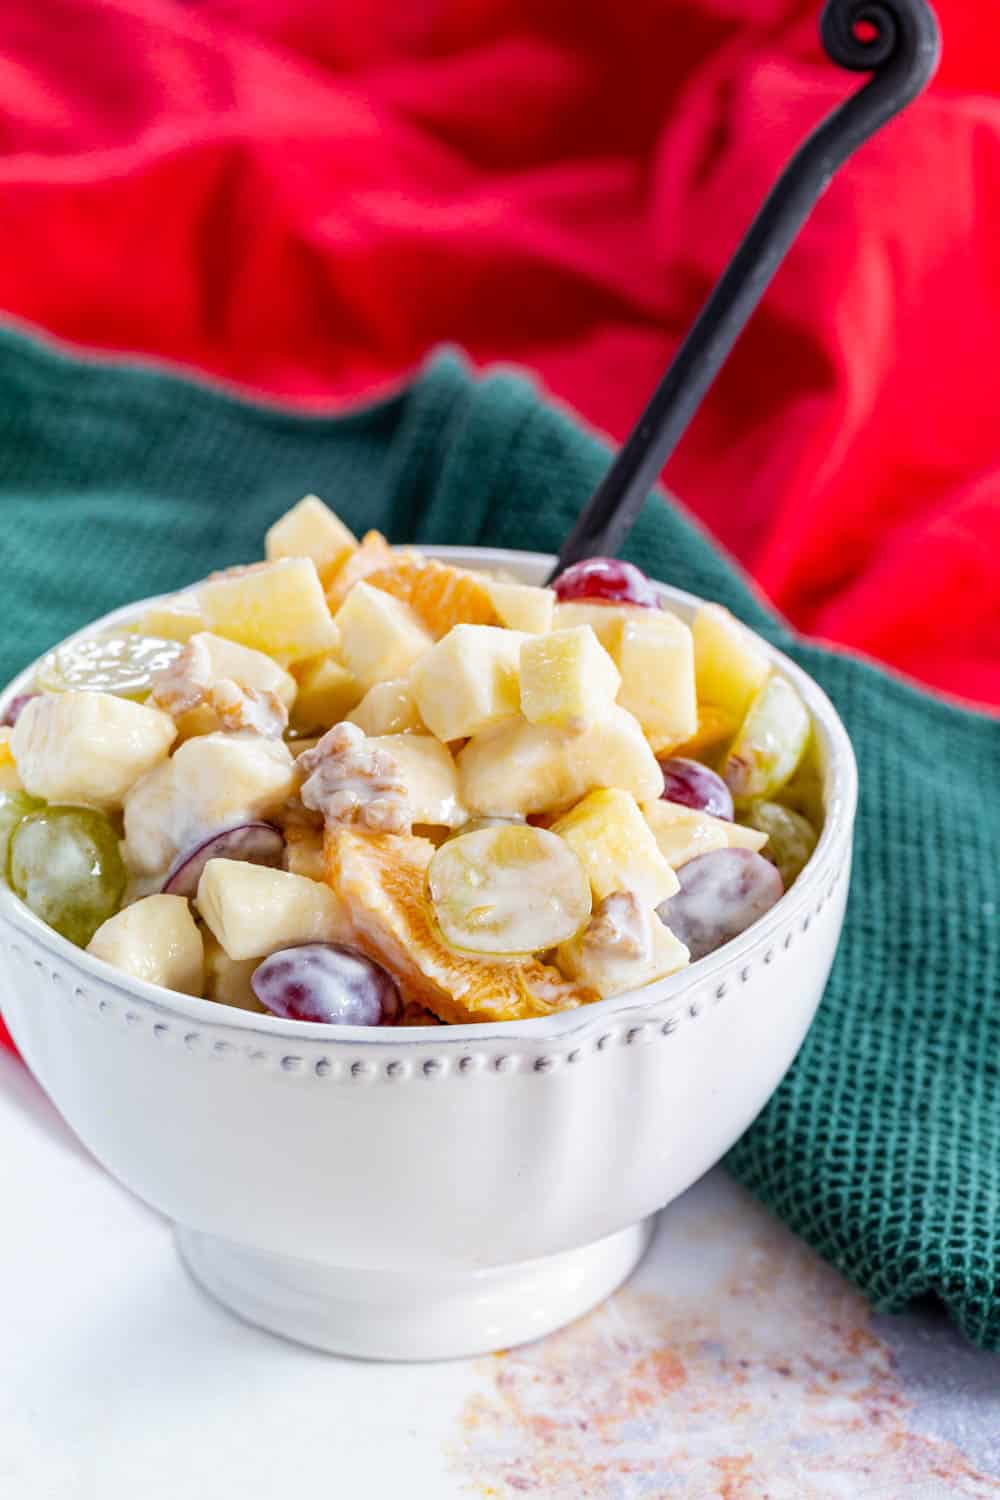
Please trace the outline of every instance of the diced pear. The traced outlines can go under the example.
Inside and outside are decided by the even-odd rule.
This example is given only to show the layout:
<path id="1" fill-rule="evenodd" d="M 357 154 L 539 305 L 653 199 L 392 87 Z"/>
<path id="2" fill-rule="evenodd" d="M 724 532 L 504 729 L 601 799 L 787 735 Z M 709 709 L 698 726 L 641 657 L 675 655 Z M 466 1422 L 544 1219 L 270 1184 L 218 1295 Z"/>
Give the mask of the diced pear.
<path id="1" fill-rule="evenodd" d="M 611 896 L 595 912 L 590 924 L 579 934 L 556 949 L 555 960 L 562 973 L 596 991 L 602 999 L 641 988 L 680 970 L 689 962 L 688 950 L 661 921 L 654 910 L 637 902 L 629 902 L 619 893 Z M 612 923 L 609 941 L 609 915 L 624 903 L 626 918 L 622 923 Z"/>
<path id="2" fill-rule="evenodd" d="M 633 796 L 617 788 L 595 790 L 553 824 L 551 831 L 564 839 L 576 853 L 588 874 L 594 897 L 599 901 L 617 891 L 633 891 L 644 905 L 655 907 L 677 892 L 679 883 L 673 869 L 661 853 L 654 835 Z"/>
<path id="3" fill-rule="evenodd" d="M 756 852 L 766 843 L 766 834 L 688 807 L 661 799 L 646 803 L 641 810 L 665 859 L 675 870 L 695 856 L 725 848 L 747 848 Z"/>
<path id="4" fill-rule="evenodd" d="M 134 874 L 149 875 L 166 872 L 176 856 L 215 832 L 246 822 L 271 819 L 280 814 L 297 787 L 292 756 L 284 743 L 257 736 L 213 733 L 184 741 L 171 758 L 138 780 L 125 798 L 124 815 L 125 840 L 122 852 Z"/>
<path id="5" fill-rule="evenodd" d="M 725 710 L 739 722 L 744 716 L 752 699 L 769 675 L 770 663 L 765 650 L 746 627 L 721 605 L 709 603 L 701 605 L 695 615 L 691 626 L 694 644 L 696 682 L 698 699 Z"/>
<path id="6" fill-rule="evenodd" d="M 294 730 L 304 733 L 314 729 L 325 729 L 340 721 L 357 705 L 361 697 L 361 690 L 353 674 L 332 655 L 314 659 L 305 664 L 298 677 L 298 692 L 291 718 L 291 725 Z"/>
<path id="7" fill-rule="evenodd" d="M 140 633 L 145 636 L 185 643 L 195 634 L 205 630 L 205 621 L 200 610 L 197 597 L 194 593 L 182 593 L 162 599 L 148 608 L 139 625 Z"/>
<path id="8" fill-rule="evenodd" d="M 335 564 L 345 561 L 358 545 L 357 538 L 332 510 L 316 495 L 307 495 L 274 523 L 266 533 L 265 554 L 269 561 L 287 557 L 305 557 L 312 560 L 321 576 Z"/>
<path id="9" fill-rule="evenodd" d="M 783 677 L 772 675 L 756 695 L 727 756 L 723 774 L 737 804 L 743 806 L 753 799 L 771 797 L 792 777 L 804 755 L 811 731 L 809 714 L 797 692 Z"/>
<path id="10" fill-rule="evenodd" d="M 344 930 L 337 899 L 327 885 L 291 873 L 234 860 L 216 859 L 207 862 L 199 883 L 196 902 L 200 915 L 230 958 L 236 960 L 263 957 L 282 948 L 313 942 L 336 941 Z"/>
<path id="11" fill-rule="evenodd" d="M 552 630 L 556 597 L 553 589 L 491 579 L 486 579 L 486 588 L 501 625 L 530 634 L 543 634 Z"/>
<path id="12" fill-rule="evenodd" d="M 368 735 L 373 737 L 423 731 L 425 727 L 407 679 L 397 679 L 374 684 L 361 701 L 347 716 L 349 721 L 356 724 Z"/>
<path id="13" fill-rule="evenodd" d="M 315 565 L 309 558 L 283 558 L 242 569 L 235 569 L 206 581 L 198 589 L 199 606 L 211 631 L 272 656 L 285 664 L 323 653 L 336 645 L 336 635 Z"/>
<path id="14" fill-rule="evenodd" d="M 460 791 L 469 813 L 507 817 L 561 811 L 599 787 L 617 787 L 632 794 L 641 803 L 654 800 L 663 790 L 663 774 L 634 717 L 614 703 L 602 718 L 581 733 L 526 723 L 522 718 L 471 739 L 457 757 Z"/>
<path id="15" fill-rule="evenodd" d="M 391 734 L 369 738 L 369 747 L 383 750 L 391 756 L 405 784 L 413 822 L 420 825 L 451 828 L 459 827 L 467 821 L 468 815 L 460 801 L 457 768 L 447 748 L 430 734 Z"/>
<path id="16" fill-rule="evenodd" d="M 530 637 L 522 643 L 520 657 L 520 700 L 522 713 L 528 722 L 578 730 L 585 728 L 603 715 L 616 696 L 621 681 L 617 668 L 590 626 L 578 626 Z"/>
<path id="17" fill-rule="evenodd" d="M 187 898 L 158 894 L 148 896 L 119 911 L 99 927 L 87 947 L 88 952 L 135 978 L 189 995 L 202 996 L 204 980 L 203 942 L 201 934 L 191 914 Z"/>
<path id="18" fill-rule="evenodd" d="M 363 694 L 377 682 L 405 676 L 414 663 L 430 651 L 434 640 L 411 607 L 387 593 L 362 581 L 354 585 L 336 616 L 340 654 Z"/>
<path id="19" fill-rule="evenodd" d="M 29 701 L 18 716 L 11 742 L 19 776 L 29 793 L 50 801 L 86 804 L 106 810 L 117 809 L 134 783 L 166 757 L 177 732 L 169 715 L 113 694 L 86 690 L 39 696 Z"/>
<path id="20" fill-rule="evenodd" d="M 204 936 L 205 977 L 204 998 L 252 1012 L 267 1014 L 267 1010 L 257 999 L 252 989 L 251 977 L 261 960 L 257 957 L 241 960 L 231 959 L 210 931 L 205 929 Z"/>
<path id="21" fill-rule="evenodd" d="M 519 665 L 521 645 L 526 638 L 522 633 L 495 626 L 458 624 L 415 665 L 408 681 L 423 721 L 439 740 L 448 741 L 480 734 L 505 720 L 520 716 Z"/>
<path id="22" fill-rule="evenodd" d="M 636 717 L 647 736 L 658 748 L 683 742 L 695 732 L 697 725 L 693 640 L 689 627 L 668 610 L 632 610 L 624 621 L 617 645 L 616 660 L 622 681 L 617 700 Z"/>

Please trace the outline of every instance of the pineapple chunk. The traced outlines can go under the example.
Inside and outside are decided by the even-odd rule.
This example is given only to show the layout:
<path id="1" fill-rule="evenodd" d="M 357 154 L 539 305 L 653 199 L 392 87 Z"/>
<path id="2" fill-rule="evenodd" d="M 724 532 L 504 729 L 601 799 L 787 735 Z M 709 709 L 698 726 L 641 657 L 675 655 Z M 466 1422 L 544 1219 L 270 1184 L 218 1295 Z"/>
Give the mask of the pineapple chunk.
<path id="1" fill-rule="evenodd" d="M 606 998 L 634 990 L 666 977 L 686 966 L 689 960 L 688 950 L 661 921 L 654 910 L 645 906 L 631 893 L 618 892 L 609 896 L 596 911 L 585 931 L 557 948 L 555 956 L 558 967 L 568 977 L 584 984 Z"/>
<path id="2" fill-rule="evenodd" d="M 11 744 L 12 728 L 3 725 L 0 729 L 0 793 L 24 790 L 18 774 Z"/>
<path id="3" fill-rule="evenodd" d="M 169 715 L 112 694 L 85 690 L 35 697 L 24 706 L 16 722 L 11 743 L 19 776 L 29 793 L 50 801 L 87 804 L 106 810 L 117 809 L 135 782 L 166 758 L 177 731 Z"/>
<path id="4" fill-rule="evenodd" d="M 742 720 L 752 699 L 769 675 L 770 664 L 763 645 L 723 606 L 709 603 L 701 605 L 692 621 L 697 691 L 698 699 L 730 713 L 738 722 Z"/>
<path id="5" fill-rule="evenodd" d="M 184 852 L 214 832 L 247 822 L 277 817 L 297 787 L 292 757 L 284 743 L 253 736 L 214 733 L 184 741 L 170 760 L 158 766 L 135 783 L 125 799 L 123 855 L 134 874 L 149 875 L 165 873 L 178 854 Z"/>
<path id="6" fill-rule="evenodd" d="M 696 856 L 729 847 L 759 851 L 767 840 L 766 834 L 688 807 L 661 799 L 644 804 L 642 811 L 664 858 L 675 869 Z"/>
<path id="7" fill-rule="evenodd" d="M 445 746 L 429 734 L 392 734 L 370 738 L 367 748 L 381 749 L 390 755 L 404 784 L 413 822 L 420 825 L 451 828 L 459 827 L 467 821 L 468 815 L 460 801 L 457 770 L 453 758 Z"/>
<path id="8" fill-rule="evenodd" d="M 530 637 L 522 644 L 520 655 L 520 701 L 522 714 L 531 723 L 581 730 L 596 721 L 614 700 L 621 681 L 617 668 L 590 626 L 578 626 Z"/>
<path id="9" fill-rule="evenodd" d="M 166 598 L 150 606 L 142 618 L 139 627 L 140 635 L 185 643 L 195 634 L 205 629 L 205 622 L 200 610 L 197 597 L 194 593 L 183 593 Z"/>
<path id="10" fill-rule="evenodd" d="M 336 645 L 336 635 L 314 562 L 306 558 L 284 558 L 213 577 L 201 585 L 198 592 L 199 606 L 212 632 L 264 652 L 287 664 L 328 651 Z"/>
<path id="11" fill-rule="evenodd" d="M 690 628 L 667 610 L 635 610 L 624 620 L 617 647 L 616 660 L 621 679 L 618 701 L 636 717 L 647 736 L 660 747 L 683 742 L 693 735 L 697 727 L 693 642 Z"/>
<path id="12" fill-rule="evenodd" d="M 291 718 L 291 728 L 300 733 L 327 728 L 344 718 L 347 713 L 357 705 L 362 692 L 351 672 L 328 654 L 307 662 L 299 672 L 297 696 Z"/>
<path id="13" fill-rule="evenodd" d="M 424 731 L 425 727 L 409 685 L 404 678 L 374 684 L 355 709 L 347 715 L 348 720 L 358 726 L 368 735 L 374 737 Z"/>
<path id="14" fill-rule="evenodd" d="M 137 901 L 106 920 L 97 930 L 87 947 L 88 952 L 128 974 L 145 982 L 190 995 L 201 996 L 204 982 L 204 961 L 202 936 L 191 914 L 187 898 L 156 893 Z"/>
<path id="15" fill-rule="evenodd" d="M 639 803 L 655 800 L 663 790 L 663 774 L 634 717 L 614 703 L 600 720 L 580 733 L 527 723 L 521 718 L 471 739 L 457 757 L 460 791 L 470 813 L 506 817 L 561 811 L 599 787 L 617 787 L 632 794 Z"/>
<path id="16" fill-rule="evenodd" d="M 552 832 L 561 836 L 577 854 L 589 877 L 594 897 L 599 901 L 617 891 L 633 891 L 643 905 L 655 907 L 679 890 L 678 878 L 658 847 L 657 842 L 635 799 L 628 793 L 616 788 L 594 790 L 552 826 Z"/>
<path id="17" fill-rule="evenodd" d="M 523 634 L 496 626 L 460 624 L 456 626 L 417 663 L 410 675 L 410 687 L 425 725 L 443 742 L 472 736 L 520 715 L 519 662 Z"/>
<path id="18" fill-rule="evenodd" d="M 289 824 L 285 830 L 286 843 L 283 860 L 284 868 L 290 873 L 321 882 L 325 879 L 324 843 L 322 830 L 299 824 Z"/>
<path id="19" fill-rule="evenodd" d="M 239 960 L 263 957 L 277 950 L 310 942 L 336 941 L 344 930 L 338 901 L 328 886 L 288 872 L 228 859 L 214 859 L 207 862 L 199 882 L 196 904 L 203 919 L 230 959 Z"/>
<path id="20" fill-rule="evenodd" d="M 411 666 L 432 649 L 433 639 L 411 607 L 386 593 L 362 581 L 355 584 L 336 616 L 336 625 L 340 635 L 340 651 L 344 662 L 355 678 L 362 694 L 381 681 L 405 676 Z"/>
<path id="21" fill-rule="evenodd" d="M 266 533 L 265 554 L 269 561 L 290 557 L 304 557 L 312 560 L 321 576 L 337 564 L 345 562 L 358 545 L 357 539 L 333 511 L 314 495 L 307 495 L 273 524 Z"/>
<path id="22" fill-rule="evenodd" d="M 807 709 L 795 689 L 784 678 L 774 675 L 769 678 L 754 699 L 727 757 L 723 774 L 737 805 L 744 806 L 752 799 L 773 796 L 792 777 L 804 755 L 811 731 L 811 723 Z"/>
<path id="23" fill-rule="evenodd" d="M 504 626 L 530 634 L 545 634 L 552 630 L 556 596 L 552 589 L 486 578 L 485 585 L 498 619 Z"/>
<path id="24" fill-rule="evenodd" d="M 730 714 L 710 704 L 698 704 L 697 727 L 693 735 L 681 744 L 659 742 L 653 734 L 648 736 L 655 754 L 668 753 L 683 757 L 706 760 L 714 753 L 720 750 L 735 734 L 738 724 Z"/>
<path id="25" fill-rule="evenodd" d="M 229 957 L 211 932 L 206 929 L 203 933 L 205 970 L 204 998 L 256 1013 L 268 1014 L 267 1010 L 256 997 L 252 989 L 251 978 L 260 961 L 258 957 L 242 960 L 234 960 Z"/>

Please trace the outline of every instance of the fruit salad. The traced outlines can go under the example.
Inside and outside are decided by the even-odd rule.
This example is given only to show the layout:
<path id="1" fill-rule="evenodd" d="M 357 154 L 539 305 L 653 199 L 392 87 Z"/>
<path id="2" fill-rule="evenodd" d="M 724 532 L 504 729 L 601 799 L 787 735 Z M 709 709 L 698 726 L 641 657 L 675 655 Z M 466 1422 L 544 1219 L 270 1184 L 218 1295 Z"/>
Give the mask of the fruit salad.
<path id="1" fill-rule="evenodd" d="M 537 1017 L 643 988 L 707 956 L 767 913 L 811 857 L 823 811 L 810 718 L 802 700 L 756 639 L 722 606 L 701 604 L 689 625 L 666 607 L 658 589 L 632 564 L 598 557 L 572 566 L 545 588 L 431 559 L 370 532 L 359 541 L 324 503 L 310 495 L 271 526 L 262 563 L 232 568 L 149 607 L 138 623 L 61 645 L 40 664 L 31 688 L 10 701 L 0 733 L 0 865 L 13 892 L 61 935 L 129 975 L 185 994 L 294 1020 L 376 1026 L 504 1021 Z"/>

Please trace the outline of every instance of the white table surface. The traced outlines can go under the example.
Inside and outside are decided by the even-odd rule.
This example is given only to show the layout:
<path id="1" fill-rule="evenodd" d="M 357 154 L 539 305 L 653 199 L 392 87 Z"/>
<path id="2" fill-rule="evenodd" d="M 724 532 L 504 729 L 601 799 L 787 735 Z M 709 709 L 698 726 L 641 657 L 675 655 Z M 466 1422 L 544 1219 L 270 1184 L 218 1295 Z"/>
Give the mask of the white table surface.
<path id="1" fill-rule="evenodd" d="M 540 1343 L 487 1359 L 423 1366 L 364 1364 L 299 1349 L 236 1321 L 200 1293 L 180 1267 L 167 1223 L 111 1180 L 76 1143 L 33 1081 L 12 1057 L 0 1053 L 0 1497 L 13 1500 L 269 1500 L 279 1496 L 435 1500 L 464 1496 L 566 1500 L 878 1500 L 1000 1497 L 1000 1358 L 970 1351 L 943 1322 L 925 1317 L 873 1320 L 863 1300 L 718 1171 L 664 1213 L 653 1249 L 630 1284 L 590 1317 Z"/>

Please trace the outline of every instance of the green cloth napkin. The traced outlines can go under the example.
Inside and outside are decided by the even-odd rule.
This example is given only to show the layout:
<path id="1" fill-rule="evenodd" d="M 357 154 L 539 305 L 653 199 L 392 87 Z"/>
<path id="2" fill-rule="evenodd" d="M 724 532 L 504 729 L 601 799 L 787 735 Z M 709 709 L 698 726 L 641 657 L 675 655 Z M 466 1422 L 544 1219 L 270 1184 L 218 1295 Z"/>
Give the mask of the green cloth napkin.
<path id="1" fill-rule="evenodd" d="M 846 929 L 825 998 L 800 1055 L 773 1099 L 727 1159 L 734 1174 L 881 1308 L 896 1309 L 929 1294 L 941 1299 L 971 1341 L 1000 1348 L 1000 828 L 1000 722 L 939 703 L 868 664 L 797 640 L 706 536 L 661 497 L 649 501 L 625 551 L 652 574 L 727 605 L 816 676 L 836 703 L 851 733 L 862 773 L 856 863 Z M 433 541 L 554 550 L 608 462 L 607 448 L 539 396 L 530 383 L 505 372 L 477 380 L 459 356 L 446 352 L 396 397 L 344 417 L 308 417 L 245 401 L 141 366 L 80 361 L 0 329 L 0 515 L 6 589 L 0 671 L 3 679 L 69 631 L 122 602 L 184 585 L 214 568 L 259 557 L 267 524 L 305 491 L 318 491 L 357 529 L 376 525 L 396 541 Z"/>

